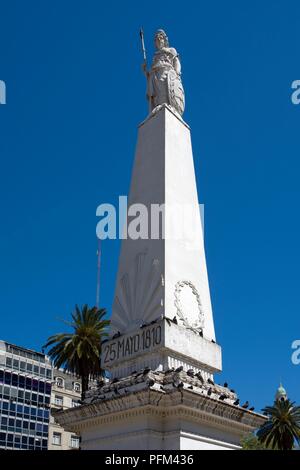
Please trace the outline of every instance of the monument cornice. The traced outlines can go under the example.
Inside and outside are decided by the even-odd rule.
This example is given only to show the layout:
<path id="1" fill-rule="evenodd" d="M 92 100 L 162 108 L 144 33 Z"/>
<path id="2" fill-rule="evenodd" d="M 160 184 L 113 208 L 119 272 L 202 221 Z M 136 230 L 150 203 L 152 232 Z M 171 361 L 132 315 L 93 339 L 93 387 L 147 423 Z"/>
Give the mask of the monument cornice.
<path id="1" fill-rule="evenodd" d="M 162 419 L 179 418 L 186 418 L 199 423 L 203 423 L 226 430 L 230 429 L 238 434 L 242 432 L 248 432 L 258 427 L 266 420 L 265 416 L 236 407 L 228 403 L 221 402 L 216 399 L 200 395 L 188 390 L 165 393 L 154 390 L 142 390 L 121 397 L 100 401 L 62 412 L 53 412 L 55 420 L 67 430 L 80 433 L 84 430 L 92 426 L 105 425 L 143 416 L 155 416 Z"/>

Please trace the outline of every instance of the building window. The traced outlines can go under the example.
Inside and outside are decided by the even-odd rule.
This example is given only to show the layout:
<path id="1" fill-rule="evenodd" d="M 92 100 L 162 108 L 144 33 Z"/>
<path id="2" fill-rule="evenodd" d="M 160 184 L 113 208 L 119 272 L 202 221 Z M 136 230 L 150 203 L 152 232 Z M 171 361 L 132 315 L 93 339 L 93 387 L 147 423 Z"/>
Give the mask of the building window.
<path id="1" fill-rule="evenodd" d="M 4 382 L 5 384 L 10 386 L 11 384 L 11 378 L 12 374 L 8 372 L 5 372 L 4 375 Z"/>
<path id="2" fill-rule="evenodd" d="M 76 407 L 80 406 L 80 403 L 76 400 L 72 399 L 72 407 Z"/>
<path id="3" fill-rule="evenodd" d="M 61 433 L 55 432 L 53 434 L 52 440 L 52 444 L 55 445 L 59 445 L 60 447 L 61 443 Z"/>
<path id="4" fill-rule="evenodd" d="M 63 378 L 59 377 L 56 377 L 55 382 L 56 382 L 56 386 L 60 388 L 63 388 L 64 386 L 64 382 Z"/>
<path id="5" fill-rule="evenodd" d="M 78 437 L 74 435 L 72 435 L 71 438 L 71 448 L 77 448 L 78 450 L 79 446 L 79 437 Z"/>
<path id="6" fill-rule="evenodd" d="M 63 406 L 63 398 L 64 397 L 55 395 L 54 401 L 55 405 L 59 406 Z"/>
<path id="7" fill-rule="evenodd" d="M 8 357 L 6 357 L 6 365 L 7 367 L 11 367 L 12 365 L 12 358 Z"/>
<path id="8" fill-rule="evenodd" d="M 32 394 L 31 398 L 32 402 L 37 403 L 37 394 L 36 393 L 32 393 Z"/>
<path id="9" fill-rule="evenodd" d="M 75 382 L 73 386 L 74 387 L 74 391 L 80 393 L 81 387 L 80 388 L 80 383 L 76 382 Z"/>

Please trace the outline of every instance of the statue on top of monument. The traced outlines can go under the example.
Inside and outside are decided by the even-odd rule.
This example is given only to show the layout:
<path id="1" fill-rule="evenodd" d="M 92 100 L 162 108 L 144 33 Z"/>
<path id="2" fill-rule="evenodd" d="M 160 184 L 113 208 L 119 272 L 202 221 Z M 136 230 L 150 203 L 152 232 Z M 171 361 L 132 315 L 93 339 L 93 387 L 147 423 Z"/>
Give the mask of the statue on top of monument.
<path id="1" fill-rule="evenodd" d="M 185 102 L 184 91 L 181 79 L 181 65 L 177 51 L 169 46 L 168 38 L 165 32 L 160 28 L 155 35 L 154 41 L 156 49 L 152 63 L 151 68 L 147 70 L 143 33 L 141 29 L 141 35 L 144 58 L 144 62 L 142 67 L 147 79 L 147 98 L 149 102 L 149 106 L 150 112 L 157 111 L 164 104 L 168 105 L 174 111 L 181 116 L 184 111 Z"/>

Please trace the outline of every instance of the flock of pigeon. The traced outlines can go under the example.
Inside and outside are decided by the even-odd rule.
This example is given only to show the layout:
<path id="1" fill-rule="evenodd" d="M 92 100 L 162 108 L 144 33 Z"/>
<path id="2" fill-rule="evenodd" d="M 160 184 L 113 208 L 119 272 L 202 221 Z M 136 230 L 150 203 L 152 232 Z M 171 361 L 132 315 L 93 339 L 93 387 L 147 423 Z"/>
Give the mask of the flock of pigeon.
<path id="1" fill-rule="evenodd" d="M 170 381 L 163 379 L 164 384 L 160 384 L 160 389 L 166 391 L 165 386 L 168 382 L 178 389 L 181 390 L 185 388 L 184 383 L 177 377 L 182 373 L 191 379 L 197 379 L 201 384 L 203 390 L 206 391 L 206 395 L 213 398 L 216 398 L 221 401 L 230 400 L 230 403 L 236 406 L 249 411 L 255 411 L 253 406 L 249 408 L 249 403 L 247 400 L 244 404 L 240 405 L 240 401 L 237 397 L 234 390 L 228 388 L 228 384 L 226 381 L 223 386 L 217 385 L 214 382 L 210 377 L 206 381 L 200 372 L 196 372 L 192 369 L 188 369 L 186 373 L 183 370 L 183 366 L 179 366 L 181 367 L 169 369 L 163 372 L 165 379 L 170 375 L 177 375 L 176 381 L 171 378 Z M 106 393 L 120 395 L 119 390 L 128 391 L 124 386 L 126 383 L 130 385 L 143 381 L 142 378 L 144 378 L 152 371 L 147 366 L 145 369 L 139 372 L 133 371 L 130 376 L 124 379 L 115 378 L 108 382 L 104 381 L 98 382 L 97 392 L 96 394 L 94 389 L 87 393 L 85 403 L 90 403 L 98 399 L 108 398 Z M 162 319 L 160 317 L 150 322 L 141 324 L 140 329 L 144 328 Z M 148 386 L 153 387 L 156 382 L 153 378 L 147 378 L 147 382 Z M 165 317 L 168 323 L 178 324 L 176 315 L 173 319 L 167 318 Z M 186 387 L 189 391 L 199 387 L 199 384 L 194 385 L 190 383 Z M 118 331 L 111 338 L 115 339 L 123 335 Z M 203 333 L 201 330 L 198 334 L 203 337 Z M 155 376 L 159 372 L 152 372 Z"/>
<path id="2" fill-rule="evenodd" d="M 203 385 L 205 381 L 201 373 L 200 372 L 196 372 L 192 369 L 188 369 L 186 373 L 188 377 L 197 377 Z M 207 391 L 207 395 L 210 396 L 212 395 L 214 389 L 212 388 L 216 385 L 212 379 L 208 378 L 207 383 L 212 387 L 209 387 Z M 183 366 L 181 366 L 176 369 L 170 369 L 165 372 L 167 374 L 171 372 L 174 372 L 179 373 L 183 371 Z M 249 403 L 247 400 L 242 406 L 241 404 L 241 408 L 245 409 L 249 408 L 249 411 L 254 411 L 255 407 L 249 407 Z M 218 399 L 222 401 L 229 398 L 228 394 L 224 393 L 220 393 L 218 397 Z M 240 401 L 241 400 L 237 399 L 233 402 L 233 405 L 238 406 L 240 406 Z M 181 382 L 176 386 L 179 388 L 183 388 L 184 386 L 183 382 Z M 224 388 L 228 389 L 228 384 L 226 381 L 223 386 Z M 235 394 L 235 391 L 233 389 L 229 389 L 232 394 Z M 187 388 L 189 389 L 193 389 L 192 385 Z"/>
<path id="3" fill-rule="evenodd" d="M 87 404 L 100 400 L 116 397 L 127 394 L 132 386 L 144 386 L 156 388 L 166 393 L 171 393 L 174 389 L 183 390 L 194 390 L 199 392 L 199 388 L 201 389 L 200 393 L 212 398 L 222 401 L 228 400 L 227 402 L 242 409 L 250 411 L 254 411 L 254 407 L 249 407 L 248 401 L 241 405 L 234 390 L 229 388 L 226 381 L 223 386 L 215 384 L 211 378 L 204 379 L 201 373 L 190 369 L 185 372 L 182 366 L 176 368 L 172 368 L 165 371 L 152 371 L 148 366 L 139 372 L 133 370 L 130 376 L 120 379 L 116 377 L 109 381 L 103 380 L 98 383 L 96 387 L 87 392 L 84 403 Z"/>

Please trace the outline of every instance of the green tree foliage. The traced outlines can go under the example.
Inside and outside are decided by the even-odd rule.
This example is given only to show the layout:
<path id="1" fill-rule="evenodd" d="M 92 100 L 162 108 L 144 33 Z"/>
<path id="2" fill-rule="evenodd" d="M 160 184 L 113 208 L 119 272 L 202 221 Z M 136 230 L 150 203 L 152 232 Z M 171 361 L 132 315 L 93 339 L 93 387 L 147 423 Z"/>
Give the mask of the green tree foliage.
<path id="1" fill-rule="evenodd" d="M 263 412 L 267 415 L 268 419 L 260 428 L 257 433 L 258 440 L 265 445 L 268 449 L 287 450 L 293 449 L 295 444 L 300 444 L 300 407 L 294 405 L 296 404 L 288 399 L 276 399 L 273 406 L 268 406 L 263 409 Z"/>
<path id="2" fill-rule="evenodd" d="M 84 399 L 85 393 L 88 389 L 89 379 L 103 376 L 104 372 L 101 366 L 100 361 L 101 347 L 103 339 L 107 336 L 107 328 L 110 322 L 104 318 L 106 314 L 106 310 L 95 307 L 89 308 L 87 304 L 80 309 L 77 305 L 72 315 L 72 322 L 64 322 L 74 330 L 70 333 L 59 333 L 48 338 L 45 348 L 51 347 L 48 353 L 56 368 L 62 367 L 66 370 L 80 377 L 82 382 L 82 399 Z"/>

